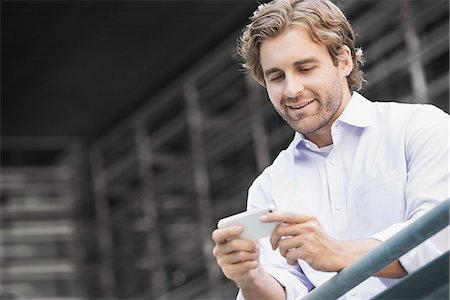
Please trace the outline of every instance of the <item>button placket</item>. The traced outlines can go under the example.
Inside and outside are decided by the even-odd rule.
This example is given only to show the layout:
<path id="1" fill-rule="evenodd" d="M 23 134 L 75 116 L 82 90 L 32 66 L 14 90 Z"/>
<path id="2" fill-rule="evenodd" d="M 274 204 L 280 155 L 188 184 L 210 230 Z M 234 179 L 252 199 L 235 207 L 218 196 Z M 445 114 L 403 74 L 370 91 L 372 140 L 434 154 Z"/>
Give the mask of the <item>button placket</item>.
<path id="1" fill-rule="evenodd" d="M 333 230 L 334 238 L 341 239 L 345 239 L 348 229 L 347 222 L 346 201 L 345 197 L 346 197 L 345 189 L 343 184 L 343 180 L 342 171 L 340 167 L 339 160 L 339 154 L 334 151 L 331 151 L 327 160 L 326 167 L 327 171 L 328 183 L 330 199 L 331 210 L 331 214 L 333 225 Z"/>

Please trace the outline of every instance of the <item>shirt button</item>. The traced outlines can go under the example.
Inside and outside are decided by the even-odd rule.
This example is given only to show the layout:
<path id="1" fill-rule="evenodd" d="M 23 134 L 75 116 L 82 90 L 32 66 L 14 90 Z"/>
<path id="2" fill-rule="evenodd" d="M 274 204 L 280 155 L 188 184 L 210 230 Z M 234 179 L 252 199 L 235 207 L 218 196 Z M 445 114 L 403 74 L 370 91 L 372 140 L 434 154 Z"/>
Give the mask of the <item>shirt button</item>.
<path id="1" fill-rule="evenodd" d="M 350 290 L 350 294 L 351 296 L 355 296 L 357 293 L 355 289 L 351 289 L 353 290 Z"/>
<path id="2" fill-rule="evenodd" d="M 335 165 L 337 162 L 338 161 L 334 158 L 331 158 L 330 160 L 330 164 Z"/>
<path id="3" fill-rule="evenodd" d="M 343 207 L 344 206 L 340 203 L 337 203 L 335 207 L 336 207 L 337 210 L 341 210 Z"/>

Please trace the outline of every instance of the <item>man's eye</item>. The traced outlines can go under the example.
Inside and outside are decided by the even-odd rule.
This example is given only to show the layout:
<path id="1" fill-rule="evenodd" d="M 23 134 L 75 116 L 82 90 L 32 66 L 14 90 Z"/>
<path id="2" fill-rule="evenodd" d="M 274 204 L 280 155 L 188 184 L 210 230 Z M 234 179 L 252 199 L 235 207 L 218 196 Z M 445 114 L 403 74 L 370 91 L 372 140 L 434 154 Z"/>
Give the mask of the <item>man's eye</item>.
<path id="1" fill-rule="evenodd" d="M 310 71 L 313 70 L 313 67 L 308 67 L 310 68 L 300 68 L 299 71 L 305 73 Z"/>
<path id="2" fill-rule="evenodd" d="M 282 79 L 283 77 L 283 75 L 275 75 L 277 76 L 273 76 L 270 80 L 271 81 L 278 81 Z"/>

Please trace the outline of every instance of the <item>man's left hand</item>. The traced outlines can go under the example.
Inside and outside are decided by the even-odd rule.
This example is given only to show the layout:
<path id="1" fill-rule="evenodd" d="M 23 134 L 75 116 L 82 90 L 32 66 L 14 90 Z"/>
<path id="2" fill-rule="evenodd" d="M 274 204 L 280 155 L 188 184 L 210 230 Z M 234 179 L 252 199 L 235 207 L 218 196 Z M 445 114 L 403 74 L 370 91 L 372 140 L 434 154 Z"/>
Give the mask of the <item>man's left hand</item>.
<path id="1" fill-rule="evenodd" d="M 330 272 L 338 272 L 350 264 L 374 249 L 382 243 L 378 240 L 371 238 L 357 240 L 345 241 L 335 240 L 328 235 L 322 227 L 316 217 L 303 214 L 298 214 L 287 212 L 275 212 L 264 215 L 261 219 L 262 222 L 281 222 L 273 232 L 270 239 L 273 249 L 279 248 L 281 255 L 284 256 L 289 264 L 296 264 L 299 259 L 303 260 L 316 270 Z M 404 277 L 407 273 L 398 260 L 396 260 L 374 275 L 381 277 L 396 278 Z"/>
<path id="2" fill-rule="evenodd" d="M 296 214 L 288 212 L 275 212 L 264 215 L 261 219 L 262 222 L 281 222 L 271 235 L 270 240 L 274 250 L 278 248 L 282 256 L 286 258 L 289 264 L 296 264 L 298 259 L 302 259 L 315 269 L 322 271 L 340 271 L 348 264 L 350 259 L 345 252 L 345 248 L 342 243 L 331 238 L 324 230 L 316 217 L 302 214 Z"/>

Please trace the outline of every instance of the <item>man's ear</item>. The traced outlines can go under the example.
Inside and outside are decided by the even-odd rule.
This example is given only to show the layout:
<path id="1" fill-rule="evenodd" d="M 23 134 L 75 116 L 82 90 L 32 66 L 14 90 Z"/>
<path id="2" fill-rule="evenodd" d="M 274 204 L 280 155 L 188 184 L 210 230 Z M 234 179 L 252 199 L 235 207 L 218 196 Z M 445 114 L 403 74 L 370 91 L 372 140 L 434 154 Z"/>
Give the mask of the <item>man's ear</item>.
<path id="1" fill-rule="evenodd" d="M 351 51 L 349 47 L 347 45 L 343 45 L 341 49 L 341 52 L 338 58 L 338 64 L 341 71 L 345 76 L 349 76 L 352 71 L 353 67 L 353 61 Z"/>

